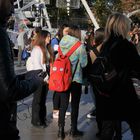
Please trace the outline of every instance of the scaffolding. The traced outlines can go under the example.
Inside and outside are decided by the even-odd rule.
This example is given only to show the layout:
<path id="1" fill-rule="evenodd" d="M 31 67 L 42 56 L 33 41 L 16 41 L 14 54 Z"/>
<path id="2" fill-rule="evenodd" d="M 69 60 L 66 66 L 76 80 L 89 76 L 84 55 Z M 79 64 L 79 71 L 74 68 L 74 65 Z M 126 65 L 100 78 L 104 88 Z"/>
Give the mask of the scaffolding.
<path id="1" fill-rule="evenodd" d="M 50 4 L 50 0 L 17 0 L 16 4 L 18 5 L 18 9 L 17 12 L 22 13 L 24 13 L 22 12 L 30 7 L 32 7 L 32 5 L 36 5 L 37 6 L 42 5 L 41 8 L 43 15 L 39 15 L 42 16 L 44 15 L 44 17 L 41 17 L 40 23 L 41 21 L 41 24 L 43 19 L 45 16 L 45 20 L 49 29 L 53 28 L 51 26 L 51 25 L 47 10 L 46 5 L 46 4 Z M 67 5 L 69 2 L 70 8 L 75 9 L 81 8 L 80 7 L 80 2 L 82 3 L 86 10 L 91 20 L 95 27 L 96 30 L 97 28 L 98 30 L 99 26 L 94 15 L 91 10 L 86 0 L 56 0 L 56 7 L 61 8 L 67 8 L 68 5 Z M 23 7 L 20 7 L 20 1 L 23 1 Z"/>
<path id="2" fill-rule="evenodd" d="M 40 8 L 41 12 L 41 16 L 40 23 L 41 26 L 43 23 L 43 19 L 45 19 L 45 21 L 47 24 L 48 29 L 51 29 L 52 28 L 51 25 L 47 10 L 46 5 L 46 4 L 50 4 L 50 0 L 17 0 L 14 4 L 16 5 L 17 3 L 18 7 L 15 12 L 19 17 L 19 18 L 23 18 L 23 16 L 26 17 L 25 12 L 26 10 L 30 8 L 34 5 L 38 8 Z M 23 1 L 23 7 L 20 7 L 20 1 Z M 32 14 L 32 10 L 28 10 L 32 16 L 35 14 Z M 35 22 L 36 22 L 38 18 L 40 18 L 40 17 L 39 17 L 35 17 Z"/>

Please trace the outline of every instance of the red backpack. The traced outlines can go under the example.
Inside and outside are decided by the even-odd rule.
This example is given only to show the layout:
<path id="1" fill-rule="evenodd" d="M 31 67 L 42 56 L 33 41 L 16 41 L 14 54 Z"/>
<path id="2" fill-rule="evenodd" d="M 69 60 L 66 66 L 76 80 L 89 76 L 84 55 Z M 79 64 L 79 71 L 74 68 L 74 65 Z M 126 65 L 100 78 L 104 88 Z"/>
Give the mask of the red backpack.
<path id="1" fill-rule="evenodd" d="M 58 57 L 51 66 L 50 71 L 49 86 L 49 90 L 57 91 L 58 92 L 62 92 L 68 90 L 69 86 L 70 87 L 72 80 L 72 72 L 71 63 L 69 59 L 69 58 L 72 54 L 81 44 L 79 41 L 68 51 L 66 55 L 63 55 L 61 50 L 59 46 L 58 51 L 59 55 Z"/>

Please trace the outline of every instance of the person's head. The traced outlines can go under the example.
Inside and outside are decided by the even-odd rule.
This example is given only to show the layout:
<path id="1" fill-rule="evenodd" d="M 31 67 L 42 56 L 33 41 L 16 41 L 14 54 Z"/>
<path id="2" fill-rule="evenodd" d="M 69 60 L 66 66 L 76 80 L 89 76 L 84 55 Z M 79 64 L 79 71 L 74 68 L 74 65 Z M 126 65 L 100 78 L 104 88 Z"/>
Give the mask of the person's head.
<path id="1" fill-rule="evenodd" d="M 95 29 L 94 25 L 89 25 L 87 31 L 87 32 L 92 33 L 90 32 L 94 32 L 94 27 Z"/>
<path id="2" fill-rule="evenodd" d="M 53 54 L 52 50 L 50 46 L 51 35 L 50 32 L 49 32 L 46 30 L 42 30 L 39 32 L 38 33 L 36 36 L 35 41 L 34 39 L 34 44 L 32 45 L 37 46 L 39 46 L 41 49 L 43 53 L 43 63 L 46 63 L 47 61 L 47 57 L 46 59 L 47 54 L 46 50 L 47 48 L 50 55 L 50 60 L 52 63 L 53 59 Z"/>
<path id="3" fill-rule="evenodd" d="M 49 31 L 45 30 L 43 30 L 42 29 L 41 34 L 45 41 L 45 45 L 51 44 L 50 43 L 51 39 L 51 35 Z"/>
<path id="4" fill-rule="evenodd" d="M 35 48 L 36 46 L 40 47 L 43 53 L 43 63 L 46 63 L 46 42 L 45 41 L 47 37 L 48 34 L 49 36 L 49 32 L 48 31 L 44 31 L 40 30 L 40 32 L 38 32 L 34 40 L 33 45 Z"/>
<path id="5" fill-rule="evenodd" d="M 124 39 L 127 38 L 128 32 L 130 31 L 131 23 L 130 19 L 126 16 L 120 13 L 113 13 L 115 14 L 111 14 L 108 18 L 105 29 L 105 36 L 107 40 L 111 35 L 118 36 L 122 36 Z"/>
<path id="6" fill-rule="evenodd" d="M 40 27 L 36 27 L 33 31 L 34 36 L 35 35 L 41 32 L 42 29 Z"/>
<path id="7" fill-rule="evenodd" d="M 96 46 L 97 46 L 103 43 L 105 35 L 104 30 L 104 28 L 100 28 L 96 30 L 94 36 L 94 41 Z"/>
<path id="8" fill-rule="evenodd" d="M 69 30 L 69 25 L 68 24 L 64 24 L 61 26 L 60 27 L 56 35 L 58 36 L 59 40 L 61 40 L 63 36 L 68 34 Z"/>
<path id="9" fill-rule="evenodd" d="M 74 25 L 70 26 L 70 27 L 68 35 L 73 36 L 79 39 L 80 41 L 81 39 L 81 31 L 79 27 L 75 25 Z"/>
<path id="10" fill-rule="evenodd" d="M 63 36 L 68 35 L 69 29 L 69 27 L 64 27 L 63 32 Z"/>
<path id="11" fill-rule="evenodd" d="M 16 0 L 0 0 L 0 24 L 5 25 L 6 25 L 6 24 L 8 20 L 12 14 L 13 12 L 14 14 L 14 1 Z"/>
<path id="12" fill-rule="evenodd" d="M 21 32 L 25 31 L 26 27 L 26 25 L 22 24 L 20 24 L 19 27 L 19 32 Z"/>
<path id="13" fill-rule="evenodd" d="M 46 30 L 42 30 L 41 33 L 42 36 L 45 40 L 45 44 L 49 53 L 50 61 L 51 62 L 53 62 L 54 58 L 53 50 L 50 43 L 51 43 L 51 33 L 50 32 Z"/>
<path id="14" fill-rule="evenodd" d="M 94 46 L 95 45 L 94 40 L 94 31 L 92 30 L 91 32 L 87 31 L 86 34 L 85 39 L 85 43 L 91 46 Z"/>

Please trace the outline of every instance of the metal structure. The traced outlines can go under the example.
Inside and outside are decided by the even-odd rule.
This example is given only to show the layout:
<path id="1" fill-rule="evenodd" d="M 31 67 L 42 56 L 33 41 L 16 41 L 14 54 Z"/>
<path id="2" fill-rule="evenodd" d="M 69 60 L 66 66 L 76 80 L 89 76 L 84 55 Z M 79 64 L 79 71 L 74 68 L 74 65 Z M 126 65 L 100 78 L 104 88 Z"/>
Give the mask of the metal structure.
<path id="1" fill-rule="evenodd" d="M 18 7 L 15 11 L 16 15 L 18 15 L 19 18 L 27 17 L 25 15 L 25 10 L 30 9 L 31 9 L 33 5 L 34 5 L 39 12 L 40 9 L 41 15 L 38 14 L 37 15 L 35 18 L 35 22 L 38 23 L 40 22 L 36 19 L 39 19 L 41 16 L 40 23 L 41 25 L 43 21 L 42 19 L 45 18 L 46 24 L 47 22 L 48 29 L 51 29 L 52 28 L 51 25 L 48 14 L 47 9 L 45 4 L 49 4 L 51 2 L 48 0 L 24 0 L 23 3 L 23 7 L 20 7 L 20 1 L 22 0 L 17 0 L 14 4 L 16 5 L 17 3 Z M 34 14 L 32 10 L 28 10 L 33 17 L 34 15 Z M 38 15 L 40 16 L 39 18 Z M 39 23 L 38 25 L 40 26 Z"/>
<path id="2" fill-rule="evenodd" d="M 38 19 L 40 18 L 40 23 L 42 26 L 43 20 L 44 17 L 45 19 L 45 20 L 49 29 L 53 28 L 51 26 L 51 25 L 48 14 L 47 9 L 45 5 L 48 4 L 50 4 L 50 0 L 16 0 L 18 1 L 14 3 L 18 5 L 18 10 L 17 8 L 16 13 L 19 13 L 19 16 L 24 16 L 25 10 L 32 7 L 34 4 L 36 7 L 36 9 L 40 10 L 40 6 L 42 11 L 41 13 L 43 13 L 39 15 L 35 18 L 35 22 L 38 23 Z M 81 8 L 80 7 L 80 1 L 82 1 L 81 2 L 85 8 L 91 20 L 95 27 L 96 30 L 97 28 L 98 30 L 99 26 L 94 15 L 91 10 L 86 0 L 61 0 L 56 0 L 56 7 L 61 8 L 67 8 L 67 12 L 69 17 L 69 12 L 70 8 L 75 9 Z M 27 11 L 31 14 L 30 15 L 34 16 L 34 14 L 32 10 L 33 9 Z M 23 1 L 23 7 L 20 7 L 20 1 Z"/>
<path id="3" fill-rule="evenodd" d="M 88 5 L 86 0 L 81 0 L 81 1 L 85 8 L 91 20 L 95 27 L 95 30 L 99 28 L 99 24 L 98 24 L 94 15 Z"/>
<path id="4" fill-rule="evenodd" d="M 131 12 L 127 14 L 127 17 L 130 17 L 138 13 L 140 13 L 140 9 L 138 9 L 136 10 Z"/>
<path id="5" fill-rule="evenodd" d="M 88 5 L 86 0 L 60 0 L 56 0 L 56 7 L 61 8 L 67 8 L 67 12 L 69 16 L 69 8 L 73 9 L 77 9 L 80 8 L 80 1 L 81 1 L 81 2 L 85 8 L 91 20 L 95 27 L 95 30 L 99 28 L 99 26 L 94 15 L 89 6 L 90 5 Z M 71 6 L 68 6 L 68 2 L 70 5 Z"/>

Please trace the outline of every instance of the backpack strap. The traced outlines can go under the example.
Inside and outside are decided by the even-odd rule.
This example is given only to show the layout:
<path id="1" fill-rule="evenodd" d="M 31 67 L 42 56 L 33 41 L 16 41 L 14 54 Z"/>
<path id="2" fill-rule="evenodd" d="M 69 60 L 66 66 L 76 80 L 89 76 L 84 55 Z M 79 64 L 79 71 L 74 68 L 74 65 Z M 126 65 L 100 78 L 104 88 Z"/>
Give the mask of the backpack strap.
<path id="1" fill-rule="evenodd" d="M 64 56 L 60 48 L 60 45 L 58 48 L 58 53 L 60 58 L 61 56 L 64 57 Z"/>
<path id="2" fill-rule="evenodd" d="M 59 45 L 58 50 L 59 56 L 65 56 L 70 57 L 75 50 L 81 45 L 81 42 L 79 41 L 77 42 L 76 42 L 74 46 L 72 46 L 70 50 L 65 54 L 67 55 L 63 55 L 62 51 L 61 50 Z"/>
<path id="3" fill-rule="evenodd" d="M 71 47 L 71 48 L 66 54 L 67 57 L 70 57 L 75 50 L 79 47 L 80 47 L 81 43 L 79 40 L 78 43 L 77 41 L 73 47 Z"/>

